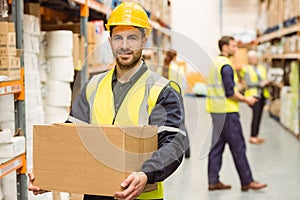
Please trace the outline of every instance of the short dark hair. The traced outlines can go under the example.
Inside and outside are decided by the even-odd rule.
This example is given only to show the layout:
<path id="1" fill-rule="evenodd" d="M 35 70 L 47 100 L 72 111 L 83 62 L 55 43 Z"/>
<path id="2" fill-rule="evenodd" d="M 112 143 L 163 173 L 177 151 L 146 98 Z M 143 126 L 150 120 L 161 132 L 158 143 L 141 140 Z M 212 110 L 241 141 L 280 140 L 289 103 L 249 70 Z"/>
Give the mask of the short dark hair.
<path id="1" fill-rule="evenodd" d="M 230 36 L 222 36 L 222 37 L 218 42 L 218 46 L 220 51 L 222 52 L 222 47 L 225 45 L 229 45 L 230 41 L 234 41 L 235 40 L 234 37 Z"/>
<path id="2" fill-rule="evenodd" d="M 142 33 L 142 34 L 143 39 L 146 35 L 146 31 L 145 28 L 134 26 L 136 28 Z M 113 29 L 117 26 L 111 26 L 109 27 L 110 31 L 109 29 L 110 33 L 110 38 L 112 35 L 112 33 Z"/>

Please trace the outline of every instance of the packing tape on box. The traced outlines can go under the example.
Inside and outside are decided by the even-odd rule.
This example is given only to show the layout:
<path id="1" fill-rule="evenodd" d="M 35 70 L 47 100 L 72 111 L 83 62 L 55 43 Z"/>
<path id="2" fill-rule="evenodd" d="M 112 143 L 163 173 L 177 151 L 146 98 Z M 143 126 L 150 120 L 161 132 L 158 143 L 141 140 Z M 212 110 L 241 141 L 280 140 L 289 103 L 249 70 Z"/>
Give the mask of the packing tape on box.
<path id="1" fill-rule="evenodd" d="M 71 105 L 71 98 L 72 94 L 70 86 L 70 83 L 66 82 L 57 81 L 49 80 L 46 85 L 47 94 L 46 97 L 46 105 L 53 106 L 63 107 L 67 107 Z"/>
<path id="2" fill-rule="evenodd" d="M 48 44 L 46 52 L 47 52 L 47 57 L 57 57 L 72 56 L 73 44 L 73 35 L 72 31 L 69 31 L 62 30 L 58 31 L 51 31 L 47 33 L 47 36 Z"/>
<path id="3" fill-rule="evenodd" d="M 69 115 L 69 107 L 60 107 L 46 106 L 45 109 L 45 120 L 46 124 L 61 123 L 65 122 Z"/>
<path id="4" fill-rule="evenodd" d="M 72 55 L 68 57 L 52 57 L 48 60 L 50 68 L 49 79 L 51 80 L 64 81 L 69 82 L 73 82 L 74 78 L 74 67 Z"/>

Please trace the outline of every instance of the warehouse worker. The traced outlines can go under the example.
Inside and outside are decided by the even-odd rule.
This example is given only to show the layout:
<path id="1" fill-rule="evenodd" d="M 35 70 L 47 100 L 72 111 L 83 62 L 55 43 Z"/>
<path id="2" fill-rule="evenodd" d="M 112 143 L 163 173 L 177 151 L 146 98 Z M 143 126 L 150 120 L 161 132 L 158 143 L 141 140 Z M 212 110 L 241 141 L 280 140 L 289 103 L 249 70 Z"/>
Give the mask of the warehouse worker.
<path id="1" fill-rule="evenodd" d="M 267 70 L 265 66 L 261 64 L 258 64 L 258 57 L 256 51 L 252 50 L 248 52 L 248 61 L 249 65 L 245 66 L 243 70 L 243 77 L 246 83 L 247 87 L 245 94 L 246 97 L 252 96 L 257 98 L 258 100 L 252 107 L 251 105 L 252 110 L 252 114 L 251 131 L 250 143 L 255 144 L 260 144 L 264 142 L 264 139 L 258 137 L 260 124 L 263 110 L 265 103 L 266 99 L 270 98 L 270 94 L 267 87 L 271 82 L 267 78 Z"/>
<path id="2" fill-rule="evenodd" d="M 253 97 L 245 97 L 238 92 L 236 82 L 237 84 L 237 75 L 235 70 L 229 57 L 233 56 L 237 50 L 237 44 L 233 37 L 229 36 L 223 36 L 218 43 L 221 54 L 214 61 L 214 66 L 211 67 L 208 77 L 208 94 L 206 102 L 206 109 L 211 114 L 213 126 L 212 145 L 209 153 L 208 166 L 208 170 L 209 190 L 231 189 L 230 185 L 223 184 L 219 179 L 219 172 L 221 168 L 222 160 L 222 156 L 226 142 L 229 145 L 233 159 L 240 178 L 241 186 L 242 191 L 247 191 L 249 189 L 257 190 L 266 187 L 266 185 L 253 180 L 250 168 L 246 155 L 246 148 L 239 117 L 239 107 L 238 102 L 244 102 L 252 106 L 257 100 Z"/>
<path id="3" fill-rule="evenodd" d="M 163 65 L 162 70 L 162 76 L 168 79 L 177 83 L 180 87 L 181 88 L 183 88 L 183 82 L 185 75 L 185 69 L 177 64 L 177 51 L 171 49 L 166 52 L 166 56 L 165 56 Z M 189 140 L 188 133 L 187 133 L 185 142 L 187 147 L 185 154 L 185 158 L 189 158 L 190 156 L 190 147 L 189 149 L 190 144 Z"/>
<path id="4" fill-rule="evenodd" d="M 163 188 L 162 181 L 172 174 L 178 167 L 182 161 L 185 150 L 184 142 L 186 135 L 185 131 L 183 99 L 180 93 L 180 89 L 178 85 L 150 71 L 142 59 L 142 51 L 145 46 L 146 42 L 151 30 L 147 14 L 139 4 L 130 2 L 123 2 L 113 11 L 105 27 L 110 31 L 110 44 L 115 58 L 116 64 L 115 68 L 104 73 L 95 76 L 85 85 L 72 106 L 71 116 L 80 120 L 93 124 L 136 125 L 154 125 L 158 126 L 158 150 L 153 153 L 151 158 L 144 162 L 139 172 L 133 172 L 120 184 L 124 191 L 116 191 L 111 197 L 107 197 L 90 195 L 85 195 L 83 200 L 125 199 L 125 200 L 142 199 L 163 199 Z M 158 189 L 150 192 L 143 193 L 144 188 L 147 183 L 158 183 Z M 38 187 L 32 185 L 33 174 L 31 174 L 29 189 L 37 193 L 41 192 Z"/>

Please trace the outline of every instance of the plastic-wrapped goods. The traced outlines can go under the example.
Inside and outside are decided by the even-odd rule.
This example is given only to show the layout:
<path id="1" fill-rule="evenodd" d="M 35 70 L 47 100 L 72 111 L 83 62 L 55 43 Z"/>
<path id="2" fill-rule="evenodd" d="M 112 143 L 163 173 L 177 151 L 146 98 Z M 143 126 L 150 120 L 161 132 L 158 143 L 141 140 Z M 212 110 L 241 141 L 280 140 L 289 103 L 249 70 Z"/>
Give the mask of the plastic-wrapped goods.
<path id="1" fill-rule="evenodd" d="M 15 119 L 14 114 L 14 95 L 12 94 L 8 94 L 10 95 L 6 95 L 0 96 L 0 121 L 10 121 Z M 0 128 L 2 128 L 1 126 Z"/>
<path id="2" fill-rule="evenodd" d="M 45 109 L 45 122 L 48 124 L 59 123 L 63 123 L 65 122 L 69 115 L 69 107 L 60 107 L 46 106 Z"/>
<path id="3" fill-rule="evenodd" d="M 71 105 L 71 97 L 72 91 L 71 93 L 70 83 L 66 82 L 56 81 L 51 81 L 53 80 L 49 81 L 48 81 L 46 85 L 47 89 L 46 100 L 46 105 L 53 106 L 63 107 L 67 107 Z"/>
<path id="4" fill-rule="evenodd" d="M 50 69 L 49 77 L 47 77 L 51 80 L 62 81 L 69 82 L 73 82 L 74 78 L 74 69 L 73 58 L 69 56 L 70 57 L 50 57 L 48 61 Z"/>
<path id="5" fill-rule="evenodd" d="M 25 67 L 25 86 L 26 90 L 37 90 L 41 89 L 41 86 L 39 72 L 37 71 L 27 71 Z"/>
<path id="6" fill-rule="evenodd" d="M 51 31 L 47 33 L 47 39 L 48 43 L 47 50 L 47 57 L 61 57 L 72 56 L 73 44 L 73 35 L 72 31 L 69 31 L 61 30 L 59 31 Z"/>
<path id="7" fill-rule="evenodd" d="M 8 5 L 7 0 L 0 0 L 0 16 L 4 18 L 8 17 Z"/>
<path id="8" fill-rule="evenodd" d="M 31 34 L 29 35 L 39 36 L 40 34 L 40 22 L 38 17 L 31 15 L 24 14 L 24 33 Z"/>

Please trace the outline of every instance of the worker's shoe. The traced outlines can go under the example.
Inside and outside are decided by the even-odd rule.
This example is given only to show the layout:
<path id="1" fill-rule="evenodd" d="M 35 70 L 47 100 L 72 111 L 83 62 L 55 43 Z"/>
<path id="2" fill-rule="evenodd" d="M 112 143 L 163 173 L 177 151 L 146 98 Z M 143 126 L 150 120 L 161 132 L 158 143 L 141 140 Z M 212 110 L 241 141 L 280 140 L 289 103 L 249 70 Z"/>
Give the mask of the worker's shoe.
<path id="1" fill-rule="evenodd" d="M 210 184 L 208 188 L 208 190 L 212 191 L 213 190 L 222 190 L 231 189 L 231 185 L 226 185 L 219 181 L 218 183 L 214 184 Z"/>
<path id="2" fill-rule="evenodd" d="M 257 137 L 251 137 L 249 141 L 250 143 L 255 144 L 261 144 L 265 142 L 265 140 L 261 138 Z"/>
<path id="3" fill-rule="evenodd" d="M 241 187 L 241 190 L 244 191 L 248 191 L 250 189 L 257 190 L 267 187 L 267 184 L 261 183 L 254 181 L 251 182 L 247 185 Z"/>

